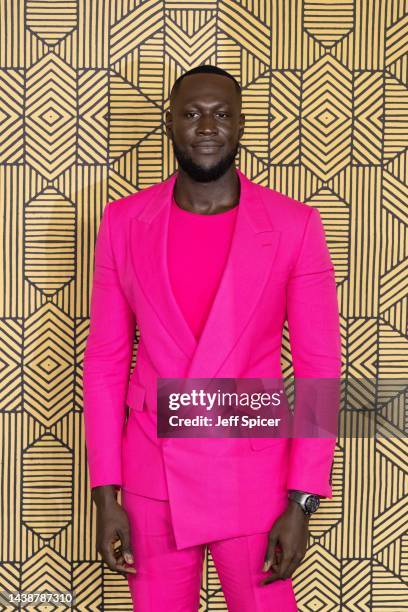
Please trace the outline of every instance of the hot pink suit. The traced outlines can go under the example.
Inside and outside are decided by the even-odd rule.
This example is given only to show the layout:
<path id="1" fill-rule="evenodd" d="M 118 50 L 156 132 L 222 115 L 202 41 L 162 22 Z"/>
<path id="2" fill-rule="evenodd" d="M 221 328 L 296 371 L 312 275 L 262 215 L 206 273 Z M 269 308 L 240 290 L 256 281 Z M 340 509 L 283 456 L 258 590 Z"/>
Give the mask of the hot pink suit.
<path id="1" fill-rule="evenodd" d="M 340 331 L 335 276 L 318 210 L 251 181 L 237 168 L 241 189 L 234 233 L 225 268 L 199 340 L 184 317 L 171 286 L 167 257 L 168 221 L 177 172 L 160 183 L 106 205 L 97 235 L 89 333 L 84 356 L 84 418 L 91 487 L 114 483 L 129 492 L 169 502 L 176 544 L 179 549 L 203 543 L 268 531 L 279 514 L 286 508 L 288 487 L 332 497 L 330 477 L 335 441 L 327 438 L 159 439 L 156 433 L 156 378 L 211 377 L 281 378 L 281 344 L 284 321 L 288 321 L 294 370 L 296 377 L 339 377 L 341 368 Z M 129 377 L 136 322 L 141 331 L 135 369 Z M 131 410 L 126 421 L 126 406 Z"/>

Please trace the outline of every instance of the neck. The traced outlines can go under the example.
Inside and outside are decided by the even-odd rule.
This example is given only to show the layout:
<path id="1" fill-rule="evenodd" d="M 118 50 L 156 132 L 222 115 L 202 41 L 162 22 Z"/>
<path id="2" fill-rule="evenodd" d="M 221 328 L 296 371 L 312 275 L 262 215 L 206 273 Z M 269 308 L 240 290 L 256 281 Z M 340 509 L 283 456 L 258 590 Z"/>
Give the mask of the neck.
<path id="1" fill-rule="evenodd" d="M 214 214 L 226 211 L 234 207 L 239 203 L 240 193 L 240 182 L 234 164 L 223 176 L 216 180 L 208 183 L 203 183 L 195 181 L 186 173 L 179 168 L 173 194 L 178 205 L 183 209 L 201 214 Z"/>

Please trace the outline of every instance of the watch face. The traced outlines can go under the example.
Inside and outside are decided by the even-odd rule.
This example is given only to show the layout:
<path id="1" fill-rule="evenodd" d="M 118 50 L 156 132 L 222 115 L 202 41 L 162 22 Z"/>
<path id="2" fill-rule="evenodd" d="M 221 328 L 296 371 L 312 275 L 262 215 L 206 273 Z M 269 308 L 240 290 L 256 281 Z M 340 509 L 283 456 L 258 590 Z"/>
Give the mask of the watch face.
<path id="1" fill-rule="evenodd" d="M 307 498 L 305 503 L 306 509 L 309 513 L 315 512 L 318 508 L 320 504 L 320 499 L 318 496 L 312 495 Z"/>

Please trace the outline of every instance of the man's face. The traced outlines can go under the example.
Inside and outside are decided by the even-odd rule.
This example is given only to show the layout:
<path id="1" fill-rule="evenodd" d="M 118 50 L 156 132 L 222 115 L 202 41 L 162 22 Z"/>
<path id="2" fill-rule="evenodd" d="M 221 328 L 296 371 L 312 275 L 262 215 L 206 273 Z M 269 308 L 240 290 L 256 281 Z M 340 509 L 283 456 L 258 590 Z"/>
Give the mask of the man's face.
<path id="1" fill-rule="evenodd" d="M 175 156 L 180 166 L 193 180 L 203 183 L 218 180 L 233 164 L 239 148 L 239 142 L 244 130 L 244 116 L 241 112 L 239 95 L 232 80 L 225 76 L 208 73 L 197 73 L 185 77 L 181 82 L 174 101 L 170 102 L 170 109 L 166 114 L 166 132 L 172 143 Z"/>

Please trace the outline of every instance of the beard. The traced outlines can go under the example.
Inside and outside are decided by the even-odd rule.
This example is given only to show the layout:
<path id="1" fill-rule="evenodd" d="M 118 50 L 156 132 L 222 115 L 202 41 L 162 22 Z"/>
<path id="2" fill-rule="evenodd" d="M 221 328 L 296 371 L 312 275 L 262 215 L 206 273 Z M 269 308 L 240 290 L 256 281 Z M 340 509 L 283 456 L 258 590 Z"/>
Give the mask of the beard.
<path id="1" fill-rule="evenodd" d="M 172 142 L 174 153 L 179 165 L 194 181 L 198 182 L 207 183 L 218 179 L 225 174 L 234 162 L 241 143 L 238 142 L 234 148 L 222 158 L 213 165 L 209 167 L 204 167 L 194 162 L 191 157 L 184 153 L 177 145 L 173 138 Z"/>

